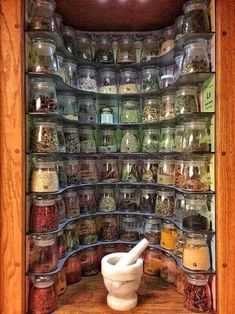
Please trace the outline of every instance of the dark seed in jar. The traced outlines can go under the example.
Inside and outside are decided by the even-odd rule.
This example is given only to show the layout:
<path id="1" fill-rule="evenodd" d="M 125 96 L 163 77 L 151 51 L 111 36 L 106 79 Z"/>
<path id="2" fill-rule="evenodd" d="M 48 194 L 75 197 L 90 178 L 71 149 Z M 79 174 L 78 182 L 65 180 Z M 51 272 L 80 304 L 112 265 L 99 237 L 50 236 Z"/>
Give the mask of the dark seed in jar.
<path id="1" fill-rule="evenodd" d="M 117 225 L 114 224 L 110 222 L 103 222 L 100 231 L 100 240 L 103 241 L 113 241 L 117 240 L 119 235 L 118 234 L 118 229 Z"/>
<path id="2" fill-rule="evenodd" d="M 138 206 L 136 202 L 129 199 L 124 199 L 119 202 L 119 210 L 122 211 L 129 211 L 131 212 L 136 211 L 138 210 Z"/>
<path id="3" fill-rule="evenodd" d="M 141 197 L 140 207 L 140 211 L 143 212 L 147 212 L 151 213 L 155 211 L 156 194 L 148 194 L 147 196 L 145 195 Z"/>
<path id="4" fill-rule="evenodd" d="M 183 227 L 193 230 L 193 231 L 208 230 L 209 224 L 209 222 L 207 218 L 199 214 L 195 215 L 189 216 L 185 218 L 183 218 Z"/>
<path id="5" fill-rule="evenodd" d="M 151 232 L 146 232 L 144 235 L 144 237 L 148 240 L 150 244 L 160 244 L 160 240 L 161 234 L 160 232 L 156 232 L 150 231 Z"/>
<path id="6" fill-rule="evenodd" d="M 33 232 L 39 232 L 37 233 L 44 232 L 49 232 L 58 229 L 59 223 L 59 215 L 55 205 L 41 206 L 35 204 L 33 210 L 31 218 L 31 228 Z"/>
<path id="7" fill-rule="evenodd" d="M 122 233 L 120 239 L 124 241 L 135 241 L 139 240 L 139 233 L 136 231 L 130 231 Z"/>

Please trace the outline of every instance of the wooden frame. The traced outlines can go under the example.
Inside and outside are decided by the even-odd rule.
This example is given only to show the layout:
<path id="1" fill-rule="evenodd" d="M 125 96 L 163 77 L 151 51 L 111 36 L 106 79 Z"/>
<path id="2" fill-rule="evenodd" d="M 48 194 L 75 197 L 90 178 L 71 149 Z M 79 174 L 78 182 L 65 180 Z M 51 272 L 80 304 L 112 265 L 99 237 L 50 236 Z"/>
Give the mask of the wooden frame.
<path id="1" fill-rule="evenodd" d="M 1 111 L 0 134 L 0 154 L 1 158 L 0 169 L 0 253 L 0 295 L 1 299 L 0 312 L 8 314 L 25 313 L 25 246 L 24 242 L 25 220 L 24 214 L 25 202 L 25 172 L 24 167 L 25 163 L 24 96 L 24 26 L 23 1 L 15 0 L 1 0 L 0 30 L 0 91 Z M 217 236 L 217 313 L 222 314 L 235 314 L 235 244 L 234 240 L 235 212 L 234 206 L 235 184 L 235 61 L 233 54 L 235 50 L 235 0 L 221 0 L 217 2 L 216 27 L 217 76 L 216 141 L 216 168 Z"/>

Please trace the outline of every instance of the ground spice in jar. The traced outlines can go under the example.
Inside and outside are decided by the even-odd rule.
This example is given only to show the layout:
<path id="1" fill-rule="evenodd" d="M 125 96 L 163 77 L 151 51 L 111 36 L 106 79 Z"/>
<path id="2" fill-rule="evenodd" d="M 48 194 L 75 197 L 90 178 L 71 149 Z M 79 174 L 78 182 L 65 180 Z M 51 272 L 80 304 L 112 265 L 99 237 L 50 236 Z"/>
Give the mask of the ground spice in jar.
<path id="1" fill-rule="evenodd" d="M 141 189 L 141 194 L 139 210 L 142 212 L 152 213 L 155 211 L 156 193 L 154 189 Z"/>
<path id="2" fill-rule="evenodd" d="M 177 240 L 177 234 L 176 229 L 174 224 L 170 222 L 164 222 L 163 225 L 161 232 L 161 239 L 160 243 L 161 247 L 167 250 L 174 250 Z"/>
<path id="3" fill-rule="evenodd" d="M 56 128 L 56 124 L 51 122 L 36 122 L 33 130 L 31 146 L 32 146 L 32 151 L 35 152 L 41 153 L 42 152 L 59 152 L 59 145 Z"/>
<path id="4" fill-rule="evenodd" d="M 117 160 L 115 159 L 105 159 L 101 161 L 100 176 L 100 181 L 103 182 L 115 182 L 119 181 L 119 176 L 117 164 Z"/>
<path id="5" fill-rule="evenodd" d="M 57 239 L 57 243 L 59 256 L 60 259 L 65 257 L 66 256 L 67 248 L 66 234 L 65 233 L 62 229 L 59 233 L 58 231 Z"/>
<path id="6" fill-rule="evenodd" d="M 144 254 L 144 267 L 143 269 L 146 274 L 154 276 L 159 276 L 162 265 L 162 254 L 160 250 L 150 247 L 149 247 Z"/>
<path id="7" fill-rule="evenodd" d="M 99 240 L 104 241 L 114 241 L 118 240 L 119 236 L 119 230 L 117 221 L 116 216 L 112 215 L 106 215 L 102 217 L 101 225 L 100 229 Z"/>

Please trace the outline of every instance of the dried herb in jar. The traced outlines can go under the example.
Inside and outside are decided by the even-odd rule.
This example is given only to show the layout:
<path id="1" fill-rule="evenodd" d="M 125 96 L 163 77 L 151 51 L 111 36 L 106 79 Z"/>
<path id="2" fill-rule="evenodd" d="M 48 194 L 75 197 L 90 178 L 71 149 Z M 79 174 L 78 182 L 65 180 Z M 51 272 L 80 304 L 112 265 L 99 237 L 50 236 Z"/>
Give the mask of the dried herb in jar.
<path id="1" fill-rule="evenodd" d="M 109 159 L 111 160 L 103 160 L 101 165 L 100 176 L 100 181 L 105 182 L 117 182 L 119 178 L 117 163 L 117 160 L 113 160 Z"/>
<path id="2" fill-rule="evenodd" d="M 194 9 L 184 13 L 183 33 L 192 33 L 190 32 L 197 33 L 204 33 L 209 31 L 209 23 L 207 13 L 203 11 L 205 10 L 199 9 Z"/>
<path id="3" fill-rule="evenodd" d="M 115 241 L 118 239 L 119 235 L 119 231 L 117 221 L 115 216 L 112 216 L 108 215 L 101 218 L 103 219 L 101 223 L 100 234 L 100 235 L 99 239 L 102 241 Z"/>
<path id="4" fill-rule="evenodd" d="M 150 191 L 146 189 L 142 189 L 141 199 L 140 202 L 140 206 L 139 208 L 141 212 L 144 212 L 153 213 L 155 210 L 156 194 L 154 190 L 150 190 Z"/>

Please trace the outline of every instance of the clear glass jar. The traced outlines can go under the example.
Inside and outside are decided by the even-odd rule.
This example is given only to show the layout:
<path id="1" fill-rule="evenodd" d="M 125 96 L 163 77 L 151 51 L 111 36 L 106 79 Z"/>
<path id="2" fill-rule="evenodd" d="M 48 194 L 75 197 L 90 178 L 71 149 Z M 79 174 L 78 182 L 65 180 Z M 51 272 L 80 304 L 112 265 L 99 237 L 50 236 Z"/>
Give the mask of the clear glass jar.
<path id="1" fill-rule="evenodd" d="M 91 40 L 90 36 L 89 35 L 77 33 L 76 39 L 77 53 L 77 58 L 78 62 L 87 61 L 93 61 L 92 47 Z"/>
<path id="2" fill-rule="evenodd" d="M 124 37 L 119 40 L 119 43 L 117 55 L 117 63 L 131 63 L 136 62 L 136 55 L 134 41 L 131 37 Z"/>
<path id="3" fill-rule="evenodd" d="M 180 16 L 176 18 L 175 23 L 175 41 L 178 41 L 183 35 L 183 25 L 184 17 L 185 16 L 181 15 Z"/>
<path id="4" fill-rule="evenodd" d="M 139 161 L 138 159 L 123 159 L 122 162 L 122 171 L 121 180 L 124 182 L 135 183 L 139 181 L 140 181 L 141 175 L 141 171 Z"/>
<path id="5" fill-rule="evenodd" d="M 161 128 L 161 132 L 160 141 L 159 150 L 162 152 L 173 152 L 175 148 L 174 133 L 175 135 L 175 128 L 169 127 L 165 127 L 167 128 Z"/>
<path id="6" fill-rule="evenodd" d="M 75 94 L 69 93 L 64 93 L 64 92 L 58 95 L 59 109 L 60 114 L 65 118 L 72 121 L 77 121 L 77 107 L 76 96 L 73 95 Z"/>
<path id="7" fill-rule="evenodd" d="M 38 120 L 36 121 L 38 122 L 34 121 L 34 125 L 32 137 L 31 141 L 32 145 L 32 151 L 35 152 L 40 153 L 49 152 L 53 153 L 54 152 L 59 152 L 59 145 L 56 127 L 56 123 L 52 122 L 46 122 Z"/>
<path id="8" fill-rule="evenodd" d="M 78 121 L 82 123 L 96 123 L 97 121 L 97 117 L 96 119 L 97 113 L 95 103 L 95 97 L 90 96 L 86 95 L 88 96 L 84 96 L 78 100 Z"/>
<path id="9" fill-rule="evenodd" d="M 56 124 L 57 135 L 58 139 L 59 147 L 59 153 L 63 153 L 66 152 L 66 147 L 64 134 L 63 125 L 61 124 Z"/>
<path id="10" fill-rule="evenodd" d="M 130 100 L 121 101 L 121 105 L 120 122 L 123 123 L 136 123 L 140 122 L 140 113 L 139 104 L 138 100 L 128 99 Z"/>
<path id="11" fill-rule="evenodd" d="M 148 123 L 157 122 L 159 121 L 160 108 L 161 104 L 161 98 L 159 97 L 155 97 L 153 98 L 145 98 L 144 101 L 143 117 L 142 119 L 144 123 Z"/>
<path id="12" fill-rule="evenodd" d="M 57 13 L 55 13 L 54 16 L 55 16 L 55 20 L 57 33 L 58 33 L 61 38 L 62 36 L 62 22 L 63 20 L 61 15 Z"/>
<path id="13" fill-rule="evenodd" d="M 114 158 L 110 158 L 108 159 L 102 159 L 100 160 L 99 169 L 99 181 L 108 183 L 117 182 L 119 181 L 118 162 L 118 160 Z"/>
<path id="14" fill-rule="evenodd" d="M 121 94 L 134 94 L 138 93 L 137 78 L 137 73 L 135 69 L 127 68 L 125 68 L 120 71 L 120 80 L 118 89 L 118 93 Z"/>
<path id="15" fill-rule="evenodd" d="M 58 232 L 57 238 L 57 242 L 59 257 L 59 259 L 64 258 L 66 256 L 67 248 L 67 244 L 66 235 L 64 231 L 65 230 L 62 230 Z"/>
<path id="16" fill-rule="evenodd" d="M 51 161 L 37 161 L 34 163 L 34 167 L 32 171 L 31 184 L 31 191 L 34 192 L 42 193 L 47 192 L 56 192 L 60 189 L 59 188 L 58 174 L 57 174 L 55 162 Z"/>
<path id="17" fill-rule="evenodd" d="M 65 226 L 67 250 L 69 252 L 75 250 L 79 248 L 79 237 L 77 229 L 77 224 L 75 223 L 70 223 Z"/>
<path id="18" fill-rule="evenodd" d="M 76 45 L 75 30 L 72 28 L 65 26 L 64 25 L 62 30 L 63 36 L 63 40 L 65 48 L 74 56 L 76 56 Z"/>
<path id="19" fill-rule="evenodd" d="M 183 32 L 184 34 L 191 33 L 204 33 L 209 32 L 209 23 L 208 10 L 206 5 L 204 1 L 202 0 L 192 0 L 187 2 L 186 2 L 183 8 L 184 12 L 183 27 Z"/>
<path id="20" fill-rule="evenodd" d="M 161 89 L 165 89 L 169 88 L 173 86 L 175 82 L 174 77 L 174 75 L 168 74 L 164 75 L 161 76 L 161 81 L 160 83 Z"/>
<path id="21" fill-rule="evenodd" d="M 150 244 L 160 244 L 161 230 L 161 224 L 159 219 L 154 216 L 149 216 L 144 219 L 144 227 L 143 231 L 144 235 L 144 238 L 148 240 Z"/>
<path id="22" fill-rule="evenodd" d="M 56 165 L 56 167 L 58 175 L 59 184 L 59 188 L 62 189 L 67 187 L 67 178 L 66 173 L 65 162 L 62 160 L 57 160 Z"/>
<path id="23" fill-rule="evenodd" d="M 174 76 L 174 81 L 176 84 L 178 79 L 182 73 L 182 67 L 184 56 L 184 50 L 180 50 L 176 52 L 174 57 L 175 61 L 174 70 L 173 72 Z"/>
<path id="24" fill-rule="evenodd" d="M 123 129 L 121 141 L 120 150 L 122 152 L 130 153 L 139 152 L 140 150 L 139 133 L 137 128 L 133 129 L 129 128 L 124 128 L 126 129 Z"/>
<path id="25" fill-rule="evenodd" d="M 137 218 L 136 216 L 128 215 L 122 215 L 124 216 L 120 216 L 120 239 L 123 241 L 129 241 L 127 242 L 138 241 L 140 238 L 138 224 Z"/>
<path id="26" fill-rule="evenodd" d="M 92 276 L 98 274 L 100 271 L 100 265 L 99 256 L 97 253 L 97 249 L 92 247 L 85 250 L 84 250 L 80 253 L 80 257 L 82 269 L 82 275 L 85 276 Z"/>
<path id="27" fill-rule="evenodd" d="M 172 50 L 174 48 L 175 44 L 175 39 L 174 41 L 175 35 L 175 30 L 174 25 L 163 29 L 162 32 L 162 40 L 160 50 L 160 55 L 162 55 L 166 54 Z"/>
<path id="28" fill-rule="evenodd" d="M 99 70 L 98 75 L 98 92 L 104 94 L 117 94 L 117 90 L 116 75 L 115 71 L 111 68 L 103 68 Z"/>
<path id="29" fill-rule="evenodd" d="M 209 138 L 207 130 L 207 125 L 206 121 L 192 121 L 194 122 L 189 122 L 185 123 L 185 130 L 183 140 L 183 150 L 187 152 L 200 152 L 209 151 Z"/>
<path id="30" fill-rule="evenodd" d="M 158 68 L 155 66 L 148 66 L 142 68 L 141 83 L 141 92 L 145 93 L 152 92 L 156 92 L 156 93 L 160 91 L 160 83 L 159 68 Z"/>
<path id="31" fill-rule="evenodd" d="M 174 172 L 175 162 L 176 161 L 165 158 L 165 159 L 160 161 L 158 169 L 157 182 L 157 183 L 165 185 L 172 185 L 174 181 Z"/>
<path id="32" fill-rule="evenodd" d="M 94 183 L 98 182 L 98 177 L 97 168 L 96 159 L 88 158 L 87 159 L 79 160 L 80 172 L 81 183 L 89 184 L 90 183 Z"/>
<path id="33" fill-rule="evenodd" d="M 182 74 L 192 73 L 205 72 L 209 72 L 210 70 L 210 65 L 208 53 L 208 44 L 207 40 L 201 38 L 197 38 L 186 43 L 184 48 L 185 50 L 185 55 L 182 67 Z"/>
<path id="34" fill-rule="evenodd" d="M 102 186 L 100 187 L 99 196 L 99 202 L 98 207 L 99 211 L 104 212 L 109 212 L 116 211 L 116 203 L 115 192 L 113 188 L 108 186 Z"/>
<path id="35" fill-rule="evenodd" d="M 94 134 L 94 130 L 91 128 L 83 128 L 79 130 L 80 135 L 81 151 L 83 153 L 96 153 L 96 143 Z"/>
<path id="36" fill-rule="evenodd" d="M 139 206 L 139 196 L 134 186 L 123 186 L 119 188 L 118 205 L 118 210 L 121 211 L 133 212 L 137 211 Z"/>
<path id="37" fill-rule="evenodd" d="M 98 234 L 96 222 L 95 218 L 89 217 L 81 220 L 80 219 L 79 226 L 79 235 L 80 243 L 83 245 L 89 245 L 97 242 L 98 240 Z"/>
<path id="38" fill-rule="evenodd" d="M 56 88 L 56 84 L 51 80 L 47 78 L 35 78 L 30 81 L 31 86 L 30 95 L 29 111 L 31 112 L 46 113 L 57 113 L 58 111 L 57 101 Z"/>
<path id="39" fill-rule="evenodd" d="M 80 210 L 81 214 L 92 214 L 96 212 L 97 211 L 97 207 L 95 193 L 95 189 L 91 187 L 86 187 L 82 188 L 82 186 L 78 191 L 78 195 Z"/>
<path id="40" fill-rule="evenodd" d="M 78 185 L 80 182 L 80 170 L 78 160 L 74 160 L 70 159 L 66 161 L 66 167 L 67 183 L 69 186 L 72 185 Z"/>
<path id="41" fill-rule="evenodd" d="M 103 215 L 101 219 L 100 229 L 99 238 L 100 241 L 117 241 L 119 238 L 119 230 L 117 217 L 119 217 L 116 215 Z"/>
<path id="42" fill-rule="evenodd" d="M 105 106 L 100 109 L 100 123 L 103 124 L 113 124 L 114 122 L 114 118 L 113 109 L 109 106 Z"/>
<path id="43" fill-rule="evenodd" d="M 207 236 L 202 234 L 197 234 L 191 233 L 186 236 L 186 240 L 184 246 L 182 260 L 183 266 L 188 269 L 195 271 L 204 271 L 209 270 L 211 266 L 210 263 L 210 254 L 208 245 L 207 240 Z"/>
<path id="44" fill-rule="evenodd" d="M 80 257 L 78 253 L 75 253 L 69 257 L 65 263 L 66 278 L 67 284 L 72 284 L 80 281 L 81 279 L 82 271 L 81 266 L 81 262 Z"/>
<path id="45" fill-rule="evenodd" d="M 151 188 L 142 188 L 141 190 L 140 203 L 139 210 L 142 212 L 150 213 L 154 213 L 155 209 L 156 195 L 156 190 Z"/>
<path id="46" fill-rule="evenodd" d="M 143 137 L 142 152 L 151 153 L 157 152 L 159 151 L 160 133 L 160 129 L 154 128 L 147 128 L 143 129 Z"/>
<path id="47" fill-rule="evenodd" d="M 144 159 L 143 163 L 142 180 L 143 182 L 152 183 L 157 183 L 158 174 L 159 162 L 157 159 Z"/>
<path id="48" fill-rule="evenodd" d="M 41 235 L 33 236 L 32 239 L 32 249 L 30 253 L 30 258 L 29 267 L 30 271 L 35 272 L 43 273 L 47 272 L 51 272 L 57 268 L 58 260 L 59 260 L 58 251 L 56 240 L 56 238 L 52 235 L 49 234 L 45 235 Z"/>
<path id="49" fill-rule="evenodd" d="M 161 232 L 161 235 L 160 246 L 164 249 L 173 251 L 176 245 L 177 239 L 177 232 L 174 223 L 173 223 L 169 221 L 164 221 L 163 224 Z"/>
<path id="50" fill-rule="evenodd" d="M 77 192 L 71 191 L 71 190 L 65 193 L 64 194 L 64 199 L 66 210 L 66 218 L 69 219 L 77 217 L 80 215 L 80 210 L 78 196 Z"/>
<path id="51" fill-rule="evenodd" d="M 64 127 L 64 134 L 66 146 L 66 152 L 71 153 L 76 153 L 80 152 L 80 141 L 78 132 L 78 128 L 74 126 L 68 126 Z"/>
<path id="52" fill-rule="evenodd" d="M 145 37 L 142 43 L 143 49 L 142 47 L 141 55 L 141 59 L 140 57 L 141 62 L 146 62 L 150 61 L 155 58 L 158 57 L 160 48 L 159 45 L 159 40 L 154 36 L 150 35 Z"/>
<path id="53" fill-rule="evenodd" d="M 175 106 L 175 114 L 177 115 L 194 112 L 198 112 L 199 110 L 199 108 L 197 98 L 197 86 L 187 85 L 189 86 L 182 86 L 176 91 Z"/>
<path id="54" fill-rule="evenodd" d="M 97 84 L 96 71 L 94 67 L 85 65 L 84 66 L 80 66 L 78 69 L 78 88 L 81 90 L 89 92 L 97 92 Z"/>
<path id="55" fill-rule="evenodd" d="M 109 128 L 108 127 L 106 128 L 99 129 L 98 134 L 98 151 L 102 153 L 112 153 L 117 152 L 117 150 L 116 133 L 115 129 Z"/>
<path id="56" fill-rule="evenodd" d="M 29 301 L 29 312 L 33 314 L 41 314 L 39 313 L 48 314 L 54 312 L 57 308 L 57 297 L 54 285 L 54 276 L 33 276 L 32 279 L 32 285 L 30 290 Z"/>
<path id="57" fill-rule="evenodd" d="M 191 274 L 186 276 L 187 282 L 184 291 L 184 307 L 190 311 L 199 313 L 211 312 L 212 310 L 212 294 L 208 281 L 208 275 L 198 274 Z"/>
<path id="58" fill-rule="evenodd" d="M 34 200 L 30 219 L 30 230 L 35 233 L 51 232 L 57 230 L 59 226 L 59 215 L 55 199 L 45 199 L 39 198 Z"/>
<path id="59" fill-rule="evenodd" d="M 148 247 L 145 252 L 144 255 L 144 263 L 143 270 L 146 274 L 154 276 L 159 276 L 162 264 L 162 255 L 161 251 L 157 249 L 152 247 Z"/>
<path id="60" fill-rule="evenodd" d="M 64 202 L 62 194 L 58 194 L 56 197 L 56 204 L 59 214 L 59 223 L 64 223 L 66 220 L 66 211 Z"/>
<path id="61" fill-rule="evenodd" d="M 178 257 L 178 258 L 182 258 L 184 243 L 184 241 L 185 243 L 184 238 L 180 237 L 181 238 L 178 238 L 176 245 L 174 249 L 174 255 Z"/>
<path id="62" fill-rule="evenodd" d="M 162 216 L 173 216 L 174 212 L 174 202 L 175 200 L 174 195 L 174 191 L 166 190 L 158 190 L 156 196 L 156 202 L 155 209 L 155 213 Z"/>
<path id="63" fill-rule="evenodd" d="M 62 54 L 60 52 L 56 51 L 56 55 L 57 61 L 58 70 L 57 75 L 61 77 L 61 78 L 65 83 L 66 78 L 66 74 L 64 62 L 64 58 Z"/>
<path id="64" fill-rule="evenodd" d="M 167 120 L 175 118 L 175 111 L 174 107 L 175 101 L 175 93 L 171 93 L 173 94 L 168 94 L 163 96 L 162 99 L 160 110 L 160 121 Z"/>
<path id="65" fill-rule="evenodd" d="M 176 220 L 182 222 L 184 209 L 185 205 L 185 200 L 184 195 L 177 193 L 175 195 L 174 215 Z"/>
<path id="66" fill-rule="evenodd" d="M 32 40 L 32 47 L 33 53 L 35 57 L 31 60 L 32 62 L 29 66 L 29 71 L 31 72 L 42 73 L 57 74 L 58 70 L 57 60 L 55 52 L 56 50 L 56 46 L 53 40 L 41 37 L 37 37 Z"/>
<path id="67" fill-rule="evenodd" d="M 162 266 L 160 272 L 160 277 L 164 282 L 169 283 L 175 283 L 175 281 L 177 274 L 177 265 L 173 257 L 169 254 L 164 252 L 163 254 L 162 252 Z"/>
<path id="68" fill-rule="evenodd" d="M 175 158 L 175 163 L 174 176 L 174 180 L 173 185 L 177 187 L 182 188 L 183 184 L 184 184 L 185 178 L 183 174 L 184 160 L 180 157 L 176 159 Z"/>
<path id="69" fill-rule="evenodd" d="M 114 57 L 112 45 L 112 40 L 109 39 L 111 38 L 105 37 L 100 37 L 96 43 L 95 54 L 94 58 L 95 62 L 99 63 L 103 63 L 107 64 L 114 63 Z"/>
<path id="70" fill-rule="evenodd" d="M 62 295 L 66 292 L 67 288 L 66 273 L 64 268 L 62 268 L 56 275 L 55 285 L 55 289 L 57 296 L 61 296 Z"/>
<path id="71" fill-rule="evenodd" d="M 73 60 L 66 60 L 64 61 L 65 73 L 65 83 L 70 86 L 74 88 L 78 88 L 78 81 L 77 66 L 74 62 Z"/>
<path id="72" fill-rule="evenodd" d="M 31 14 L 31 19 L 29 25 L 29 29 L 33 31 L 38 30 L 54 32 L 57 30 L 56 27 L 56 22 L 54 16 L 55 6 L 55 2 L 52 0 L 36 0 L 32 2 Z"/>
<path id="73" fill-rule="evenodd" d="M 174 150 L 177 152 L 181 152 L 183 149 L 183 143 L 184 129 L 185 129 L 184 125 L 177 125 L 175 128 L 174 142 L 175 144 Z"/>

